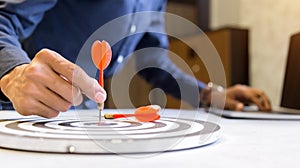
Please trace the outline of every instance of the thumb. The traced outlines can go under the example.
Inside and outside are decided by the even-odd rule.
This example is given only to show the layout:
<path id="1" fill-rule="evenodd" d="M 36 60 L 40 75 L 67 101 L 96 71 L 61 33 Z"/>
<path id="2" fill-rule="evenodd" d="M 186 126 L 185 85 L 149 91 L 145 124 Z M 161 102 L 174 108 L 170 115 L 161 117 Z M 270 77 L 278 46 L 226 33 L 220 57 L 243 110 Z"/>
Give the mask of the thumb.
<path id="1" fill-rule="evenodd" d="M 236 100 L 232 99 L 226 99 L 225 105 L 225 109 L 237 111 L 242 111 L 244 107 L 244 104 Z"/>

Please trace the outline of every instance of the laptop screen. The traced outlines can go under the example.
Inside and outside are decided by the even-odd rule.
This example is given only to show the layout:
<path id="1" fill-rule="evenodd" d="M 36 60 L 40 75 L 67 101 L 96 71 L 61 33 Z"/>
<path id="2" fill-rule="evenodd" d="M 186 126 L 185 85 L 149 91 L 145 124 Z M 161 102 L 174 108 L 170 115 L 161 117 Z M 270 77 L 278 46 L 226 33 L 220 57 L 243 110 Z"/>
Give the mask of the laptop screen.
<path id="1" fill-rule="evenodd" d="M 284 83 L 282 94 L 281 102 L 281 106 L 283 107 L 296 109 L 300 109 L 300 33 L 297 33 L 291 37 L 290 42 L 288 55 L 286 69 Z"/>

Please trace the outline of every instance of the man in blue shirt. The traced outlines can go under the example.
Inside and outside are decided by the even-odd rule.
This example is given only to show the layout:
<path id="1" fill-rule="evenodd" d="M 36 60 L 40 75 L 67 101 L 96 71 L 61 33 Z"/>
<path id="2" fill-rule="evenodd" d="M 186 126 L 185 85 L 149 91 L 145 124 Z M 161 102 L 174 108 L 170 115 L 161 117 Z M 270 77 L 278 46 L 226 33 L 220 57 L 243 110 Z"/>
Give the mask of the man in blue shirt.
<path id="1" fill-rule="evenodd" d="M 82 68 L 75 64 L 80 49 L 88 37 L 101 26 L 114 19 L 129 14 L 146 11 L 165 11 L 165 0 L 85 0 L 28 0 L 23 2 L 14 4 L 8 3 L 4 8 L 0 9 L 0 86 L 0 100 L 2 109 L 14 109 L 23 115 L 39 115 L 45 117 L 56 117 L 59 112 L 68 110 L 71 106 L 80 104 L 82 100 L 82 92 L 94 101 L 100 103 L 106 99 L 106 91 L 98 85 L 97 81 L 89 76 Z M 134 51 L 149 47 L 168 48 L 167 36 L 163 34 L 150 32 L 152 28 L 164 28 L 164 21 L 159 18 L 152 18 L 145 20 L 139 20 L 133 17 L 119 27 L 119 31 L 133 34 L 112 46 L 113 53 L 112 62 L 105 72 L 105 77 L 112 76 L 118 64 L 122 64 L 123 57 L 127 57 Z M 154 86 L 160 88 L 176 97 L 184 99 L 195 106 L 199 100 L 180 97 L 180 90 L 174 81 L 181 81 L 186 89 L 193 85 L 189 76 L 185 74 L 172 64 L 165 53 L 161 53 L 152 62 L 157 68 L 150 68 L 139 72 L 140 75 Z M 226 98 L 225 108 L 236 110 L 241 110 L 244 103 L 254 103 L 262 110 L 270 110 L 270 104 L 267 97 L 262 91 L 242 85 L 237 85 L 226 89 Z M 197 85 L 201 94 L 205 93 L 206 85 L 198 80 Z M 138 28 L 139 23 L 143 23 L 144 33 L 134 34 Z M 140 64 L 148 64 L 150 57 L 146 60 L 140 59 Z M 167 69 L 166 73 L 163 69 Z"/>

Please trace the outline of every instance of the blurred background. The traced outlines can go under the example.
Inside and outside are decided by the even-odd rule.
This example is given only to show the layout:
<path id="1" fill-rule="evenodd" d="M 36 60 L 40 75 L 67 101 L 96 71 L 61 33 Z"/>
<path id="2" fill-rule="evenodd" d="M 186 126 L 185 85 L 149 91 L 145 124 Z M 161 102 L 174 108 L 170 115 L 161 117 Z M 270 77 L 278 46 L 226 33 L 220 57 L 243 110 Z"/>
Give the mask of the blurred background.
<path id="1" fill-rule="evenodd" d="M 270 98 L 273 105 L 278 106 L 280 103 L 281 93 L 283 85 L 286 61 L 290 36 L 300 31 L 300 0 L 289 0 L 285 1 L 281 0 L 221 0 L 168 0 L 167 12 L 178 15 L 187 19 L 194 23 L 204 31 L 216 48 L 220 56 L 224 66 L 228 86 L 238 83 L 247 84 L 251 86 L 265 91 Z M 190 67 L 197 78 L 205 82 L 210 82 L 209 77 L 203 64 L 192 49 L 181 42 L 180 40 L 170 37 L 170 50 L 180 56 Z M 152 88 L 137 76 L 131 83 L 133 89 L 129 89 L 132 103 L 137 106 L 144 105 L 149 103 L 149 93 Z M 201 35 L 195 33 L 195 30 L 188 29 L 183 25 L 179 25 L 166 20 L 168 25 L 174 25 L 171 29 L 178 29 L 185 39 L 192 41 L 196 38 L 200 38 Z M 167 100 L 166 107 L 171 108 L 175 108 L 182 107 L 179 101 L 178 101 L 167 95 Z M 109 107 L 114 107 L 112 100 L 107 102 Z"/>
<path id="2" fill-rule="evenodd" d="M 202 0 L 187 0 L 183 1 L 179 0 L 169 0 L 167 12 L 177 14 L 190 20 L 199 26 L 203 30 L 208 32 L 215 31 L 225 28 L 235 28 L 243 30 L 248 30 L 248 41 L 249 65 L 248 69 L 249 79 L 249 85 L 262 89 L 269 95 L 273 105 L 279 105 L 280 101 L 286 62 L 286 58 L 288 51 L 289 40 L 291 35 L 300 31 L 300 0 L 289 0 L 285 1 L 279 0 Z M 185 32 L 186 35 L 193 34 L 193 32 Z M 221 56 L 224 51 L 218 52 Z M 235 35 L 242 36 L 241 33 Z M 233 48 L 233 50 L 238 50 L 237 48 Z M 241 38 L 236 39 L 241 41 Z M 243 55 L 240 57 L 247 57 Z M 245 80 L 244 78 L 239 81 Z M 239 52 L 243 54 L 240 50 Z"/>

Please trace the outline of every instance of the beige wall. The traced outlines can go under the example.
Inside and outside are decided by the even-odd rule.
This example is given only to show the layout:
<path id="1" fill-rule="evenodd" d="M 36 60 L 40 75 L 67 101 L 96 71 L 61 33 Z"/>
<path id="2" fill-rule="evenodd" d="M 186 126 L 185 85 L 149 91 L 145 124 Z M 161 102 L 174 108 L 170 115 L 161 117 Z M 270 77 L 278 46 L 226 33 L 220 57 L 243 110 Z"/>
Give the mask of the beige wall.
<path id="1" fill-rule="evenodd" d="M 250 32 L 250 84 L 265 91 L 271 99 L 273 105 L 279 105 L 285 68 L 287 52 L 288 52 L 288 44 L 290 35 L 299 31 L 300 32 L 300 0 L 212 0 L 211 14 L 212 18 L 211 23 L 211 28 L 219 28 L 224 26 L 233 25 L 249 28 Z"/>

